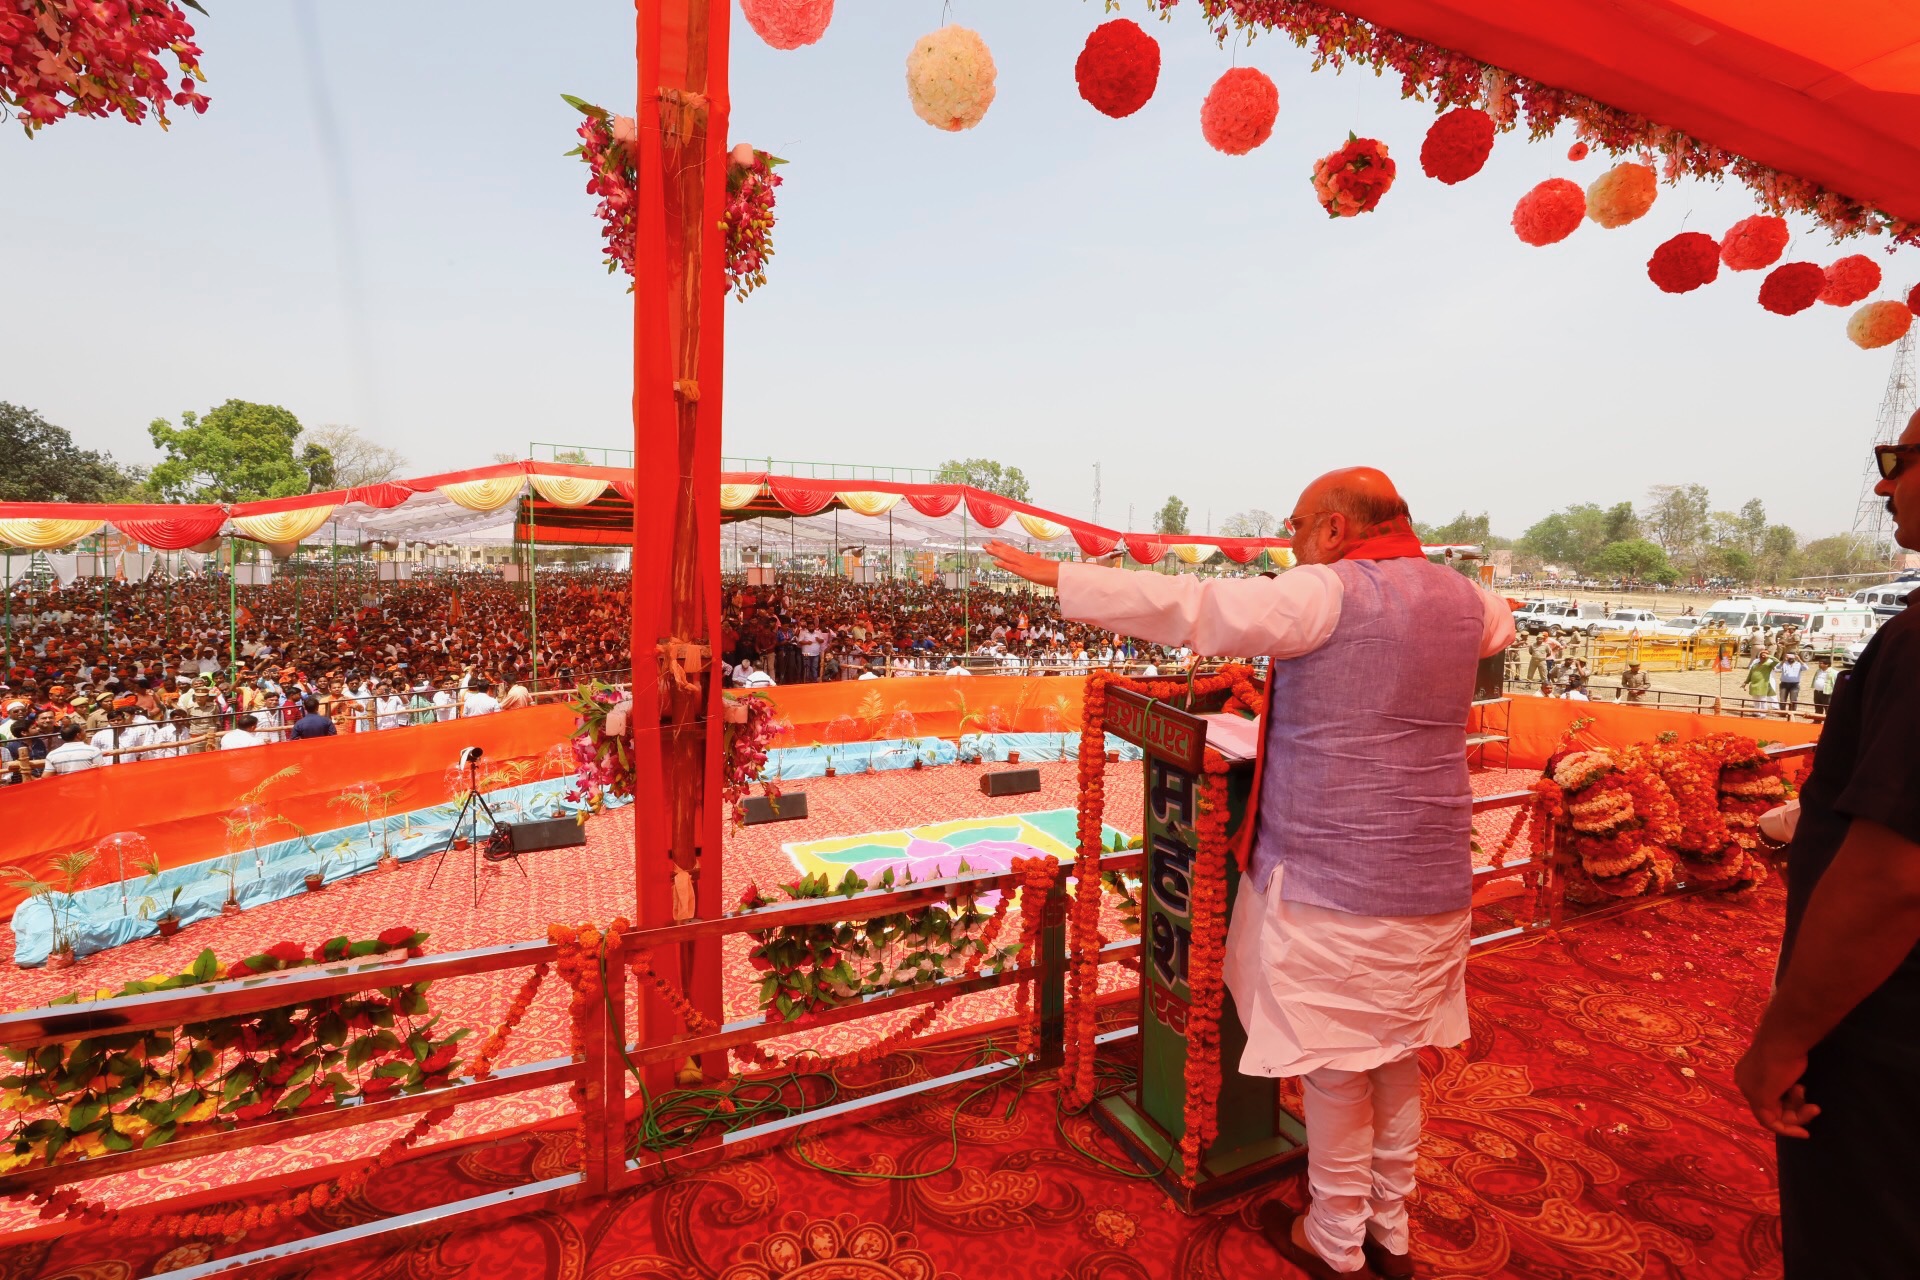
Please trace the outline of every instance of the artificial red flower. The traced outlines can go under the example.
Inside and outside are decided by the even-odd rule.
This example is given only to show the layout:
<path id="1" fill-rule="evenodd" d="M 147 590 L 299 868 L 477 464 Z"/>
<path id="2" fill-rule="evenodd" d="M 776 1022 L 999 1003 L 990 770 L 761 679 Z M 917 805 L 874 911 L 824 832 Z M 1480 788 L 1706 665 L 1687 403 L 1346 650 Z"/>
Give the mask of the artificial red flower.
<path id="1" fill-rule="evenodd" d="M 1158 42 L 1132 20 L 1116 19 L 1097 26 L 1089 36 L 1075 64 L 1075 77 L 1081 97 L 1098 110 L 1112 118 L 1123 118 L 1136 112 L 1150 100 L 1156 90 L 1162 54 Z"/>
<path id="2" fill-rule="evenodd" d="M 1917 314 L 1920 314 L 1920 285 L 1916 285 L 1907 296 L 1907 306 Z"/>
<path id="3" fill-rule="evenodd" d="M 1586 215 L 1586 194 L 1576 183 L 1564 178 L 1551 178 L 1535 186 L 1516 204 L 1511 224 L 1520 240 L 1530 245 L 1543 246 L 1563 240 L 1577 230 Z"/>
<path id="4" fill-rule="evenodd" d="M 1819 300 L 1830 305 L 1848 306 L 1863 300 L 1869 296 L 1880 286 L 1882 275 L 1880 266 L 1866 255 L 1850 255 L 1837 260 L 1826 268 L 1826 285 L 1819 296 Z"/>
<path id="5" fill-rule="evenodd" d="M 1701 232 L 1683 232 L 1662 243 L 1655 251 L 1647 266 L 1648 275 L 1662 291 L 1670 293 L 1689 292 L 1711 282 L 1718 276 L 1720 245 L 1711 237 Z"/>
<path id="6" fill-rule="evenodd" d="M 1741 271 L 1770 267 L 1780 259 L 1790 239 L 1790 231 L 1785 220 L 1778 216 L 1762 214 L 1742 219 L 1731 227 L 1722 241 L 1721 256 L 1723 263 L 1732 270 Z"/>
<path id="7" fill-rule="evenodd" d="M 1772 313 L 1783 315 L 1796 314 L 1814 305 L 1827 283 L 1825 271 L 1817 264 L 1805 262 L 1793 262 L 1776 267 L 1764 280 L 1759 293 L 1760 304 Z"/>
<path id="8" fill-rule="evenodd" d="M 397 926 L 382 931 L 378 936 L 378 941 L 383 949 L 390 949 L 408 945 L 417 931 L 411 927 L 403 926 Z"/>
<path id="9" fill-rule="evenodd" d="M 1331 217 L 1353 216 L 1374 210 L 1396 177 L 1396 167 L 1383 144 L 1373 139 L 1350 136 L 1348 142 L 1338 150 L 1316 162 L 1313 168 L 1312 181 L 1318 200 Z"/>
<path id="10" fill-rule="evenodd" d="M 1437 118 L 1426 134 L 1420 152 L 1421 169 L 1429 176 L 1449 185 L 1458 183 L 1480 172 L 1489 157 L 1494 144 L 1495 124 L 1491 116 L 1478 108 L 1462 107 L 1445 113 Z"/>
<path id="11" fill-rule="evenodd" d="M 291 941 L 282 941 L 269 948 L 265 954 L 270 958 L 284 965 L 295 965 L 304 961 L 307 957 L 305 948 L 299 944 Z"/>
<path id="12" fill-rule="evenodd" d="M 833 12 L 834 0 L 741 0 L 741 11 L 749 26 L 771 47 L 781 50 L 790 50 L 817 42 L 828 28 Z"/>
<path id="13" fill-rule="evenodd" d="M 1272 134 L 1279 106 L 1277 86 L 1268 76 L 1254 68 L 1232 68 L 1219 77 L 1204 100 L 1201 113 L 1203 135 L 1209 144 L 1225 154 L 1243 155 L 1264 143 Z"/>
<path id="14" fill-rule="evenodd" d="M 1585 160 L 1590 152 L 1588 144 L 1584 142 L 1576 142 L 1569 149 L 1567 156 L 1568 160 L 1575 163 Z"/>

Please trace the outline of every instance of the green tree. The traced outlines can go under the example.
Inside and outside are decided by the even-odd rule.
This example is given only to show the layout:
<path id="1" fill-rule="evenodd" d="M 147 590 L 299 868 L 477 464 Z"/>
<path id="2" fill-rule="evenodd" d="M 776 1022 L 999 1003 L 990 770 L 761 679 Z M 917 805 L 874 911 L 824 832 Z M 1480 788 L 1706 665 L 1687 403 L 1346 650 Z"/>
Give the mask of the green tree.
<path id="1" fill-rule="evenodd" d="M 1019 501 L 1030 501 L 1028 480 L 1018 467 L 1005 466 L 992 460 L 983 458 L 948 460 L 940 466 L 937 473 L 937 480 L 942 483 L 966 485 Z"/>
<path id="2" fill-rule="evenodd" d="M 168 455 L 153 469 L 148 481 L 149 490 L 164 500 L 182 502 L 239 502 L 297 495 L 333 487 L 334 469 L 331 454 L 321 445 L 310 443 L 295 454 L 295 443 L 303 431 L 297 418 L 282 407 L 230 399 L 202 416 L 183 411 L 179 429 L 165 419 L 155 419 L 148 428 L 154 444 Z"/>
<path id="3" fill-rule="evenodd" d="M 1171 496 L 1154 517 L 1154 531 L 1165 534 L 1185 534 L 1189 532 L 1188 526 L 1189 510 L 1186 504 L 1176 496 Z"/>
<path id="4" fill-rule="evenodd" d="M 1800 549 L 1799 535 L 1792 527 L 1782 524 L 1774 524 L 1766 527 L 1760 539 L 1756 555 L 1757 566 L 1761 577 L 1768 582 L 1779 582 L 1789 575 Z"/>
<path id="5" fill-rule="evenodd" d="M 1813 579 L 1822 578 L 1843 578 L 1889 571 L 1887 560 L 1864 553 L 1851 537 L 1843 534 L 1814 540 L 1802 548 L 1794 559 L 1793 567 L 1801 577 Z"/>
<path id="6" fill-rule="evenodd" d="M 1594 559 L 1592 567 L 1598 572 L 1619 577 L 1629 581 L 1672 582 L 1678 575 L 1669 562 L 1665 551 L 1656 544 L 1643 538 L 1633 538 L 1608 544 Z"/>
<path id="7" fill-rule="evenodd" d="M 1604 512 L 1604 529 L 1603 536 L 1605 544 L 1626 541 L 1641 537 L 1640 522 L 1631 502 L 1622 501 Z"/>
<path id="8" fill-rule="evenodd" d="M 1610 530 L 1618 527 L 1618 508 L 1608 511 L 1591 502 L 1572 505 L 1537 522 L 1524 533 L 1517 544 L 1518 549 L 1547 563 L 1584 572 L 1594 568 L 1595 559 L 1608 543 Z"/>
<path id="9" fill-rule="evenodd" d="M 0 501 L 113 503 L 132 500 L 143 477 L 139 470 L 120 467 L 108 453 L 77 448 L 69 431 L 48 422 L 35 410 L 0 401 Z"/>
<path id="10" fill-rule="evenodd" d="M 1710 528 L 1710 503 L 1707 489 L 1700 484 L 1652 486 L 1649 491 L 1647 506 L 1640 513 L 1641 526 L 1646 535 L 1666 552 L 1671 562 L 1684 569 L 1697 567 L 1707 551 Z"/>
<path id="11" fill-rule="evenodd" d="M 1427 545 L 1460 545 L 1475 544 L 1485 546 L 1493 541 L 1489 516 L 1484 512 L 1472 516 L 1463 510 L 1452 521 L 1436 526 L 1416 523 L 1416 532 Z"/>

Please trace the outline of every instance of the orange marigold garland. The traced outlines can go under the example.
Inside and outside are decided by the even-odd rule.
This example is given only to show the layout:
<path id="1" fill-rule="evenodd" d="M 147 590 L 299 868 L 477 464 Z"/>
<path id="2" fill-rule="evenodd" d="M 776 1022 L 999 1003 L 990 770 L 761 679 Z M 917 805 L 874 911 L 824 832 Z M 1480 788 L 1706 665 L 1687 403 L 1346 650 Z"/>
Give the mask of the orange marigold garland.
<path id="1" fill-rule="evenodd" d="M 1084 694 L 1079 762 L 1078 841 L 1073 873 L 1075 884 L 1069 937 L 1068 978 L 1066 995 L 1064 1060 L 1061 1073 L 1069 1106 L 1077 1108 L 1090 1104 L 1095 1092 L 1094 1029 L 1099 962 L 1099 916 L 1102 887 L 1100 868 L 1104 846 L 1104 733 L 1107 688 L 1111 678 L 1106 672 L 1089 675 Z"/>
<path id="2" fill-rule="evenodd" d="M 1194 1186 L 1203 1158 L 1218 1134 L 1218 1097 L 1221 1084 L 1220 1025 L 1224 1008 L 1223 978 L 1227 916 L 1228 803 L 1226 759 L 1210 749 L 1205 754 L 1205 775 L 1198 801 L 1196 825 L 1199 842 L 1191 890 L 1191 929 L 1188 960 L 1189 1007 L 1185 1072 L 1184 1132 L 1181 1143 L 1182 1182 Z"/>
<path id="3" fill-rule="evenodd" d="M 1655 834 L 1654 823 L 1662 833 L 1671 827 L 1671 804 L 1660 800 L 1654 790 L 1659 778 L 1643 768 L 1632 778 L 1612 752 L 1601 750 L 1562 752 L 1550 760 L 1547 773 L 1533 788 L 1545 796 L 1570 858 L 1565 868 L 1567 896 L 1575 902 L 1588 903 L 1641 896 L 1671 886 L 1674 873 L 1672 857 Z"/>
<path id="4" fill-rule="evenodd" d="M 1022 927 L 1019 957 L 1024 976 L 1017 986 L 1015 1006 L 1019 1023 L 1015 1051 L 1017 1057 L 1024 1061 L 1032 1054 L 1038 1042 L 1039 1020 L 1038 1003 L 1033 998 L 1040 967 L 1040 938 L 1045 925 L 1047 901 L 1058 876 L 1058 864 L 1052 857 L 1043 856 L 1034 858 L 1014 858 L 1011 868 L 1022 877 L 1020 900 Z"/>

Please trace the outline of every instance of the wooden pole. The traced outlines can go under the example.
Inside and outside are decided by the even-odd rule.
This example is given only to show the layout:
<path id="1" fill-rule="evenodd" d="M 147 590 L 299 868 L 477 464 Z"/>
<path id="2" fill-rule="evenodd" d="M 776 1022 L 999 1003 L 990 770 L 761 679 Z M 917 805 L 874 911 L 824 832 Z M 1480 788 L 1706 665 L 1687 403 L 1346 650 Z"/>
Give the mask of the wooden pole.
<path id="1" fill-rule="evenodd" d="M 635 306 L 633 614 L 636 916 L 642 928 L 674 921 L 676 873 L 692 875 L 694 915 L 704 919 L 721 915 L 720 747 L 719 685 L 710 679 L 719 627 L 719 494 L 725 281 L 723 232 L 728 118 L 728 0 L 637 0 L 639 193 L 635 254 Z M 655 958 L 655 970 L 715 1021 L 720 1019 L 720 950 L 709 940 Z M 678 1020 L 658 994 L 646 995 L 636 1031 L 644 1038 L 680 1031 Z M 727 1073 L 722 1054 L 704 1066 L 712 1076 Z"/>

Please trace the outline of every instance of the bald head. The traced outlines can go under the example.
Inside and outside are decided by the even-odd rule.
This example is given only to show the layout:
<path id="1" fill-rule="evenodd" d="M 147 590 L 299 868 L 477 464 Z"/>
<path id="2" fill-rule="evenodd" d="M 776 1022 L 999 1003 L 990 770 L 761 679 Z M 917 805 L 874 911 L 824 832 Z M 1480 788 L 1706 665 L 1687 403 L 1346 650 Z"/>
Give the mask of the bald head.
<path id="1" fill-rule="evenodd" d="M 1330 564 L 1340 559 L 1348 547 L 1377 531 L 1382 524 L 1409 516 L 1407 505 L 1385 473 L 1373 467 L 1352 467 L 1329 472 L 1309 483 L 1298 500 L 1290 522 L 1295 530 L 1293 548 L 1297 561 L 1307 564 Z"/>

